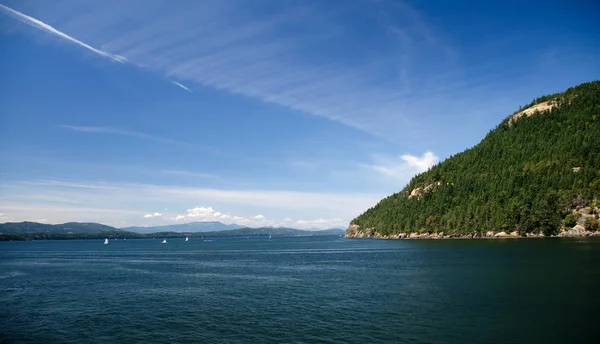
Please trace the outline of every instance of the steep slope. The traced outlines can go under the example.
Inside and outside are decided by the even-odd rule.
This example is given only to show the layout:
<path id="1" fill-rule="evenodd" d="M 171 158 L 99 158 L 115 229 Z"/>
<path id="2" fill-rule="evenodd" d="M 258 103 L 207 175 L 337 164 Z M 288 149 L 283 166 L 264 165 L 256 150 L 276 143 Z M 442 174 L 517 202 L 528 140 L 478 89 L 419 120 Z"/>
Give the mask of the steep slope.
<path id="1" fill-rule="evenodd" d="M 522 236 L 534 233 L 557 234 L 561 227 L 571 227 L 578 223 L 593 229 L 600 196 L 600 82 L 596 81 L 579 85 L 564 92 L 539 98 L 507 118 L 474 147 L 451 157 L 412 179 L 403 190 L 386 198 L 353 220 L 346 233 L 346 237 L 402 237 L 411 233 L 480 236 L 485 236 L 488 231 L 513 233 Z"/>

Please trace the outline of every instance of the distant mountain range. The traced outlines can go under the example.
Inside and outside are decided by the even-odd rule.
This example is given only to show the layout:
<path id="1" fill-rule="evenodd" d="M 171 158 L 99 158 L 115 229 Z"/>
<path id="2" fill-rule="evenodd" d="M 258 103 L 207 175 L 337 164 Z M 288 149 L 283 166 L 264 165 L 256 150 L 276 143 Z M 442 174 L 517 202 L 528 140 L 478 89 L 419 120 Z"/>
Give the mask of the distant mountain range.
<path id="1" fill-rule="evenodd" d="M 122 230 L 144 234 L 160 232 L 195 233 L 198 232 L 208 232 L 239 229 L 246 227 L 238 224 L 225 224 L 220 222 L 216 222 L 194 222 L 182 224 L 158 226 L 144 227 L 136 227 L 136 226 L 121 228 Z"/>
<path id="2" fill-rule="evenodd" d="M 199 232 L 193 233 L 188 236 L 195 237 L 200 237 L 215 236 L 222 237 L 245 236 L 266 236 L 270 235 L 275 236 L 313 236 L 336 235 L 343 235 L 346 231 L 343 229 L 330 229 L 313 231 L 282 227 L 271 227 L 249 228 L 245 227 L 239 229 L 205 232 Z M 173 237 L 182 236 L 183 233 L 169 232 L 157 232 L 159 233 L 146 234 L 157 237 Z"/>
<path id="3" fill-rule="evenodd" d="M 102 224 L 73 222 L 55 225 L 32 222 L 23 222 L 13 223 L 9 222 L 0 224 L 0 240 L 80 239 L 113 238 L 135 238 L 158 237 L 180 237 L 185 236 L 198 237 L 217 236 L 222 237 L 245 236 L 307 236 L 340 235 L 344 234 L 344 229 L 338 228 L 323 230 L 304 230 L 281 227 L 272 227 L 250 228 L 234 224 L 229 225 L 218 222 L 197 222 L 177 225 L 148 227 L 129 227 L 120 229 Z"/>
<path id="4" fill-rule="evenodd" d="M 9 222 L 0 224 L 0 233 L 5 234 L 41 233 L 70 234 L 68 233 L 79 234 L 89 234 L 100 233 L 108 231 L 118 232 L 123 230 L 97 223 L 72 222 L 61 224 L 56 224 L 56 225 L 33 222 L 25 222 Z"/>

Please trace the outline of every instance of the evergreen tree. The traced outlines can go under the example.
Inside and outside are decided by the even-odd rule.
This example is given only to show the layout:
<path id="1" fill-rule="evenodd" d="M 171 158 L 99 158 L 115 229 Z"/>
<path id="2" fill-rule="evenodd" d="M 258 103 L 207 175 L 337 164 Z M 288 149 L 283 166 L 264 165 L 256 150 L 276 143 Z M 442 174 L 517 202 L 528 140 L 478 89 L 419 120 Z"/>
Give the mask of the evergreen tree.
<path id="1" fill-rule="evenodd" d="M 560 94 L 554 94 L 541 97 L 524 107 L 524 110 L 538 103 L 548 101 L 555 105 L 551 110 L 520 117 L 515 120 L 512 115 L 508 117 L 485 137 L 479 144 L 432 167 L 429 171 L 415 176 L 403 190 L 384 199 L 352 221 L 359 229 L 372 228 L 378 233 L 388 235 L 403 232 L 443 232 L 449 234 L 480 233 L 484 231 L 516 230 L 522 235 L 532 232 L 542 232 L 547 235 L 557 233 L 567 214 L 575 207 L 589 205 L 596 200 L 600 200 L 600 80 L 579 85 Z M 409 197 L 412 190 L 431 186 L 429 190 L 416 197 Z"/>

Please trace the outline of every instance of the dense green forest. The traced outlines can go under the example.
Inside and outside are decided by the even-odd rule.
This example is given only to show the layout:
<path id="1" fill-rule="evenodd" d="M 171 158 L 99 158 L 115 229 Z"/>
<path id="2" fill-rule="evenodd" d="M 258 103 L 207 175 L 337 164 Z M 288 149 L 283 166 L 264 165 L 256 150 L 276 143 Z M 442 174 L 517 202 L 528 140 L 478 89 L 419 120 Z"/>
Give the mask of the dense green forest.
<path id="1" fill-rule="evenodd" d="M 451 157 L 413 178 L 403 190 L 384 199 L 350 222 L 360 231 L 370 228 L 381 235 L 417 232 L 453 234 L 475 234 L 489 231 L 517 231 L 520 235 L 542 232 L 546 235 L 556 234 L 565 222 L 571 227 L 574 223 L 572 210 L 580 207 L 599 206 L 600 192 L 600 80 L 579 85 L 559 94 L 548 95 L 537 99 L 523 109 L 547 100 L 557 105 L 550 110 L 510 120 L 514 114 L 508 117 L 475 146 Z"/>

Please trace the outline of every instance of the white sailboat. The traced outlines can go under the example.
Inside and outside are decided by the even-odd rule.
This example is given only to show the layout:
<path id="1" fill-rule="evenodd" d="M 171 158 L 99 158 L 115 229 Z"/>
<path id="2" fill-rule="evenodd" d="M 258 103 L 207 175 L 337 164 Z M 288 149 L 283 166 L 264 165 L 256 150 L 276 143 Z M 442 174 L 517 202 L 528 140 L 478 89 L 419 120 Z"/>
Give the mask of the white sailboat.
<path id="1" fill-rule="evenodd" d="M 185 239 L 186 243 L 189 239 L 187 236 Z"/>
<path id="2" fill-rule="evenodd" d="M 162 242 L 162 244 L 166 244 L 167 242 L 165 238 Z"/>
<path id="3" fill-rule="evenodd" d="M 104 242 L 105 245 L 109 243 L 107 237 Z"/>
<path id="4" fill-rule="evenodd" d="M 272 237 L 271 233 L 270 235 L 269 233 L 269 239 L 273 238 Z"/>

